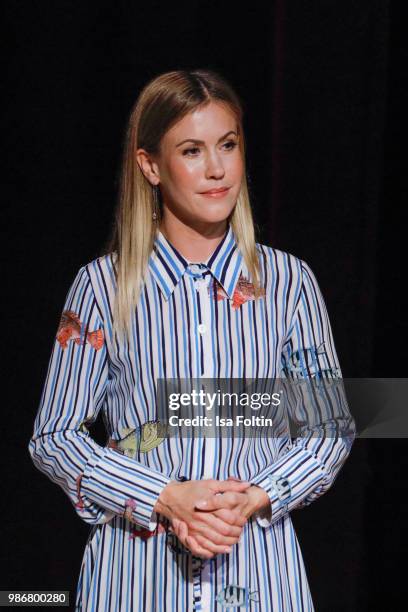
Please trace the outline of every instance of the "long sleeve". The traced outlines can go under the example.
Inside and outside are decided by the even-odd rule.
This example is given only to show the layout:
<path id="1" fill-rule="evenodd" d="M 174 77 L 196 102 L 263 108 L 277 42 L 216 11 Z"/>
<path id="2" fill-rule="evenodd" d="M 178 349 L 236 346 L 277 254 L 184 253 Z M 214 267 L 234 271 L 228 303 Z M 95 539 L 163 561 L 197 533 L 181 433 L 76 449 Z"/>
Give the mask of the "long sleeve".
<path id="1" fill-rule="evenodd" d="M 170 480 L 164 475 L 109 447 L 102 447 L 93 440 L 86 426 L 95 421 L 106 399 L 106 390 L 109 383 L 109 359 L 105 341 L 104 326 L 86 265 L 79 270 L 67 294 L 51 355 L 32 436 L 29 442 L 28 449 L 35 466 L 63 489 L 70 499 L 80 517 L 86 522 L 92 524 L 108 522 L 116 514 L 125 514 L 134 523 L 153 530 L 158 522 L 153 508 L 160 493 Z"/>
<path id="2" fill-rule="evenodd" d="M 296 437 L 293 443 L 276 462 L 252 479 L 251 483 L 264 489 L 270 498 L 271 506 L 255 515 L 259 526 L 268 527 L 280 519 L 284 514 L 308 505 L 325 493 L 332 485 L 348 456 L 355 437 L 355 423 L 349 411 L 342 381 L 342 375 L 335 348 L 328 315 L 324 300 L 313 272 L 305 262 L 300 259 L 302 278 L 301 287 L 282 352 L 283 373 L 288 391 L 286 405 L 289 418 L 296 427 Z"/>

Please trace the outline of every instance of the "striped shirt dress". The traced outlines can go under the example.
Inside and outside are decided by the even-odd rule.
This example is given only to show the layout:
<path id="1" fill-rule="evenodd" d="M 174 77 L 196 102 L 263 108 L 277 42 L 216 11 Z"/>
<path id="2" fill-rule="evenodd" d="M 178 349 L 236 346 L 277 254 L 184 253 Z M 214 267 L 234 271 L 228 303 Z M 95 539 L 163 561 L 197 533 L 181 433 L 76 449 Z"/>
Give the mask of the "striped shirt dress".
<path id="1" fill-rule="evenodd" d="M 314 274 L 306 262 L 289 253 L 257 243 L 264 293 L 259 299 L 250 294 L 251 280 L 230 223 L 221 242 L 205 262 L 188 262 L 158 229 L 140 299 L 132 317 L 132 334 L 120 344 L 112 332 L 112 313 L 115 288 L 114 253 L 103 255 L 80 268 L 68 292 L 54 342 L 32 436 L 27 447 L 34 465 L 65 491 L 79 517 L 91 526 L 78 576 L 75 610 L 86 612 L 204 611 L 245 610 L 282 612 L 315 610 L 298 539 L 291 520 L 291 511 L 306 507 L 330 488 L 349 453 L 354 436 L 313 436 L 309 430 L 294 438 L 289 431 L 277 437 L 160 438 L 156 428 L 157 379 L 166 378 L 288 378 L 288 363 L 303 379 L 324 372 L 341 377 L 326 307 Z M 249 518 L 233 551 L 202 560 L 182 545 L 170 528 L 170 521 L 152 510 L 161 491 L 172 480 L 226 479 L 231 476 L 263 487 L 270 499 L 270 506 Z M 89 428 L 101 411 L 107 432 L 106 446 L 101 446 L 91 437 Z M 344 417 L 350 414 L 344 396 L 336 397 Z"/>

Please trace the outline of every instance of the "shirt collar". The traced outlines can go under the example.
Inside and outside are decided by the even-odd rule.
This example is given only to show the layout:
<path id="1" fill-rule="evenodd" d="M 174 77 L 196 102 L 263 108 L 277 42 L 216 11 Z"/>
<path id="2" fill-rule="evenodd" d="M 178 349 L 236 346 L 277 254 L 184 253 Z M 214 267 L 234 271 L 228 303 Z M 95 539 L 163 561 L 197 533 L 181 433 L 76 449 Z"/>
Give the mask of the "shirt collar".
<path id="1" fill-rule="evenodd" d="M 207 260 L 202 262 L 190 262 L 182 256 L 176 248 L 168 241 L 160 230 L 157 231 L 152 252 L 149 258 L 149 269 L 167 301 L 190 263 L 204 263 L 231 299 L 243 265 L 243 256 L 239 250 L 230 222 L 222 240 Z"/>

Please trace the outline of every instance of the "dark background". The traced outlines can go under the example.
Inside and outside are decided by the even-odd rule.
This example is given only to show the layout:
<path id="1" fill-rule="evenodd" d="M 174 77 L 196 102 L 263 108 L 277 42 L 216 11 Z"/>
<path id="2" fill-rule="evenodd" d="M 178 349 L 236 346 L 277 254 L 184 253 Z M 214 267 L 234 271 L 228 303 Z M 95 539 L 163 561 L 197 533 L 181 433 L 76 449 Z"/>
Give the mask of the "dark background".
<path id="1" fill-rule="evenodd" d="M 3 244 L 6 255 L 3 331 L 8 341 L 3 377 L 5 392 L 1 516 L 3 526 L 1 589 L 70 589 L 73 602 L 83 550 L 90 527 L 79 519 L 64 493 L 33 467 L 28 454 L 28 445 L 62 304 L 78 268 L 98 255 L 109 234 L 117 191 L 121 150 L 128 114 L 140 90 L 150 78 L 170 69 L 214 68 L 230 81 L 244 102 L 248 174 L 259 242 L 291 252 L 305 260 L 314 270 L 326 300 L 344 377 L 406 377 L 407 303 L 403 271 L 407 225 L 406 148 L 407 135 L 407 44 L 404 2 L 382 0 L 254 1 L 239 10 L 236 3 L 191 0 L 178 2 L 33 2 L 28 0 L 3 2 L 6 50 L 6 110 Z M 405 439 L 357 440 L 333 488 L 316 503 L 292 515 L 304 556 L 316 611 L 380 610 L 380 594 L 387 596 L 387 609 L 399 609 L 406 601 L 404 520 L 401 496 L 406 487 L 407 443 Z"/>

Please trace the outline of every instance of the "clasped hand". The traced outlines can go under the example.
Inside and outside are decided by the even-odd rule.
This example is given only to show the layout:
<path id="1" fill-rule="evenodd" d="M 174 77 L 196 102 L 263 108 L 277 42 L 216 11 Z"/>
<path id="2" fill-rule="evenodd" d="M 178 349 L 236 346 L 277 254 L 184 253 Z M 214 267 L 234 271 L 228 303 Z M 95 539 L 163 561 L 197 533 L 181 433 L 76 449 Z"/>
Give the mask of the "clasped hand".
<path id="1" fill-rule="evenodd" d="M 224 481 L 219 481 L 214 479 L 180 482 L 172 481 L 164 488 L 154 509 L 168 518 L 171 522 L 172 528 L 179 539 L 193 554 L 208 559 L 220 553 L 231 552 L 231 546 L 239 541 L 243 527 L 253 513 L 270 502 L 266 492 L 258 487 L 252 487 L 250 483 L 231 477 Z"/>

